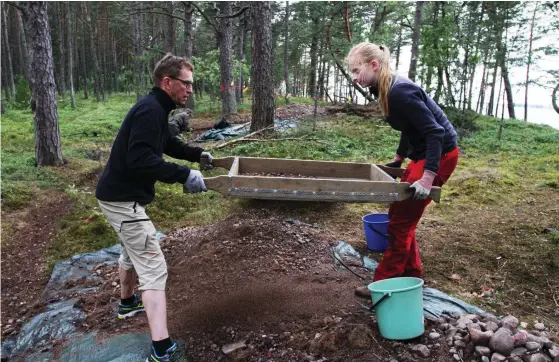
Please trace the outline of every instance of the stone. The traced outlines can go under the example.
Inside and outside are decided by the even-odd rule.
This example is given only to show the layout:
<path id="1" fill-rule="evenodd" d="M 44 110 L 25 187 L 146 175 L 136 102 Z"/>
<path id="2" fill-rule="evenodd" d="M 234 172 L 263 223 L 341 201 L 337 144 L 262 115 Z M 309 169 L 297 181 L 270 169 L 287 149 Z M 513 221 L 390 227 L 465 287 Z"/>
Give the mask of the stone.
<path id="1" fill-rule="evenodd" d="M 494 333 L 493 331 L 489 331 L 483 332 L 479 330 L 471 328 L 469 328 L 469 334 L 472 342 L 477 346 L 486 346 L 488 345 L 490 340 Z"/>
<path id="2" fill-rule="evenodd" d="M 538 342 L 530 341 L 531 342 L 527 342 L 525 346 L 528 351 L 535 351 L 541 348 L 541 346 Z"/>
<path id="3" fill-rule="evenodd" d="M 498 353 L 493 353 L 493 355 L 491 357 L 491 362 L 505 362 L 507 359 L 508 358 Z"/>
<path id="4" fill-rule="evenodd" d="M 520 324 L 521 328 L 526 329 L 528 328 L 528 323 L 524 322 L 521 322 Z"/>
<path id="5" fill-rule="evenodd" d="M 457 350 L 453 347 L 449 349 L 449 353 L 452 354 L 458 353 L 457 352 Z"/>
<path id="6" fill-rule="evenodd" d="M 421 357 L 425 358 L 430 356 L 431 354 L 430 350 L 424 345 L 420 344 L 419 344 L 411 347 L 411 352 Z"/>
<path id="7" fill-rule="evenodd" d="M 513 336 L 514 341 L 514 345 L 515 347 L 519 347 L 523 346 L 527 343 L 528 339 L 528 335 L 525 331 L 521 331 L 519 332 Z"/>
<path id="8" fill-rule="evenodd" d="M 465 342 L 461 340 L 458 340 L 454 342 L 454 346 L 458 347 L 456 348 L 460 348 L 462 349 L 466 348 L 466 344 Z"/>
<path id="9" fill-rule="evenodd" d="M 508 359 L 508 362 L 523 362 L 522 358 L 518 356 L 513 356 Z"/>
<path id="10" fill-rule="evenodd" d="M 544 331 L 546 328 L 544 324 L 542 323 L 535 323 L 534 326 L 535 329 L 539 331 Z"/>
<path id="11" fill-rule="evenodd" d="M 519 324 L 519 322 L 517 318 L 511 315 L 508 315 L 501 320 L 502 326 L 507 328 L 511 331 L 513 332 L 518 328 Z"/>
<path id="12" fill-rule="evenodd" d="M 222 352 L 225 354 L 229 354 L 240 349 L 245 348 L 247 347 L 246 342 L 245 340 L 241 341 L 232 343 L 222 346 Z"/>
<path id="13" fill-rule="evenodd" d="M 481 362 L 490 362 L 490 361 L 489 357 L 485 356 L 482 356 L 481 358 Z"/>
<path id="14" fill-rule="evenodd" d="M 524 360 L 527 362 L 551 362 L 551 360 L 549 357 L 542 353 L 538 353 L 530 355 Z"/>
<path id="15" fill-rule="evenodd" d="M 548 349 L 552 348 L 552 343 L 547 337 L 543 337 L 535 336 L 531 334 L 528 334 L 527 338 L 529 342 L 530 341 L 539 343 L 539 344 Z"/>
<path id="16" fill-rule="evenodd" d="M 455 326 L 459 329 L 465 330 L 466 329 L 468 325 L 473 324 L 473 321 L 470 319 L 465 317 L 461 317 L 457 322 L 457 326 Z"/>
<path id="17" fill-rule="evenodd" d="M 514 340 L 510 332 L 507 328 L 500 328 L 491 338 L 489 343 L 489 347 L 494 351 L 506 356 L 508 356 L 514 347 Z"/>
<path id="18" fill-rule="evenodd" d="M 429 339 L 432 340 L 436 340 L 440 338 L 440 334 L 435 332 L 433 332 L 429 334 Z"/>
<path id="19" fill-rule="evenodd" d="M 442 331 L 445 331 L 449 329 L 450 327 L 451 326 L 447 323 L 444 323 L 439 325 L 439 329 Z"/>
<path id="20" fill-rule="evenodd" d="M 527 353 L 527 349 L 523 347 L 517 347 L 513 349 L 510 354 L 512 356 L 522 356 Z"/>
<path id="21" fill-rule="evenodd" d="M 457 361 L 462 361 L 461 357 L 457 354 L 454 354 L 453 357 L 454 360 Z"/>
<path id="22" fill-rule="evenodd" d="M 476 346 L 475 349 L 475 354 L 477 357 L 486 356 L 490 356 L 491 354 L 491 350 L 488 348 L 490 347 L 480 346 Z"/>
<path id="23" fill-rule="evenodd" d="M 368 290 L 367 286 L 358 286 L 360 287 L 356 287 L 355 291 L 354 291 L 356 296 L 367 299 L 370 299 L 371 297 L 370 291 Z"/>
<path id="24" fill-rule="evenodd" d="M 552 347 L 554 348 L 549 349 L 548 352 L 551 357 L 553 360 L 553 362 L 559 362 L 559 347 L 555 346 Z"/>
<path id="25" fill-rule="evenodd" d="M 449 338 L 453 338 L 455 336 L 458 331 L 456 328 L 451 326 L 448 330 L 445 331 L 445 336 Z"/>
<path id="26" fill-rule="evenodd" d="M 482 321 L 486 322 L 492 321 L 496 323 L 498 322 L 498 318 L 494 315 L 490 313 L 486 313 L 482 315 Z"/>
<path id="27" fill-rule="evenodd" d="M 486 331 L 490 331 L 495 332 L 499 329 L 499 327 L 497 323 L 493 321 L 488 321 L 486 324 Z"/>

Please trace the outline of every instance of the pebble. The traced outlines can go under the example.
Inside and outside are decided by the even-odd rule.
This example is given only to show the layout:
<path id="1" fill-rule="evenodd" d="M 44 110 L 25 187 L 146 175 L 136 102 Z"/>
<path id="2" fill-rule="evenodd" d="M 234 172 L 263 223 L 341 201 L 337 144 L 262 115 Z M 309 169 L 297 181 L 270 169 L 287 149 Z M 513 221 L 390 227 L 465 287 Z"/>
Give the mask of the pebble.
<path id="1" fill-rule="evenodd" d="M 454 342 L 454 345 L 458 348 L 462 348 L 462 349 L 466 348 L 466 344 L 465 342 L 461 340 L 458 340 Z"/>
<path id="2" fill-rule="evenodd" d="M 411 351 L 411 352 L 416 354 L 424 358 L 429 357 L 431 353 L 429 349 L 424 345 L 420 344 L 412 346 Z"/>
<path id="3" fill-rule="evenodd" d="M 458 361 L 462 361 L 461 357 L 457 354 L 454 354 L 453 356 L 454 360 Z"/>
<path id="4" fill-rule="evenodd" d="M 504 362 L 508 359 L 506 357 L 498 353 L 493 353 L 493 355 L 491 357 L 491 362 Z"/>
<path id="5" fill-rule="evenodd" d="M 450 354 L 456 354 L 457 352 L 458 351 L 454 348 L 450 348 L 449 351 Z"/>
<path id="6" fill-rule="evenodd" d="M 503 327 L 498 330 L 491 338 L 489 343 L 489 347 L 494 351 L 506 356 L 508 356 L 514 347 L 514 340 L 510 332 L 507 328 Z"/>
<path id="7" fill-rule="evenodd" d="M 521 322 L 520 325 L 523 329 L 527 329 L 528 327 L 528 323 L 526 322 Z"/>
<path id="8" fill-rule="evenodd" d="M 503 327 L 505 327 L 509 329 L 511 331 L 513 331 L 517 329 L 519 325 L 519 322 L 517 318 L 511 315 L 507 315 L 509 316 L 504 317 L 501 322 Z"/>
<path id="9" fill-rule="evenodd" d="M 534 326 L 535 329 L 539 331 L 544 331 L 546 328 L 544 324 L 542 323 L 535 323 Z"/>
<path id="10" fill-rule="evenodd" d="M 435 332 L 433 332 L 429 334 L 429 339 L 431 340 L 435 340 L 440 338 L 440 334 Z"/>
<path id="11" fill-rule="evenodd" d="M 552 347 L 554 348 L 550 348 L 548 352 L 551 357 L 552 359 L 553 357 L 553 362 L 559 361 L 559 347 L 555 346 Z"/>
<path id="12" fill-rule="evenodd" d="M 496 322 L 492 321 L 488 321 L 486 324 L 486 330 L 489 331 L 496 332 L 499 328 L 498 324 Z"/>
<path id="13" fill-rule="evenodd" d="M 489 357 L 485 356 L 482 356 L 481 358 L 481 362 L 490 362 L 490 361 Z"/>
<path id="14" fill-rule="evenodd" d="M 517 347 L 512 350 L 510 354 L 512 356 L 522 356 L 527 353 L 527 349 L 523 347 Z"/>
<path id="15" fill-rule="evenodd" d="M 538 342 L 530 341 L 531 342 L 527 342 L 525 346 L 528 351 L 533 351 L 537 350 L 541 348 L 541 346 Z"/>
<path id="16" fill-rule="evenodd" d="M 537 354 L 528 355 L 525 360 L 527 362 L 549 362 L 549 358 L 545 355 L 541 353 L 535 353 Z"/>
<path id="17" fill-rule="evenodd" d="M 491 352 L 490 348 L 483 346 L 476 346 L 475 348 L 475 352 L 476 356 L 480 357 L 481 356 L 490 356 L 491 354 Z"/>
<path id="18" fill-rule="evenodd" d="M 112 282 L 111 284 L 114 288 L 115 287 L 118 285 L 116 282 Z"/>

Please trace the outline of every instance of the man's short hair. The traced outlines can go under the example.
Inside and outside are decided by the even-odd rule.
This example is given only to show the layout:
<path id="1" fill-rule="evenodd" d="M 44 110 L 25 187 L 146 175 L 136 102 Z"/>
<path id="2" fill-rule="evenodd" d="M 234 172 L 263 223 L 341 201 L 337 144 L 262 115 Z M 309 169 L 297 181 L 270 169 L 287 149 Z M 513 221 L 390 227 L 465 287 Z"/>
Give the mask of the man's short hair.
<path id="1" fill-rule="evenodd" d="M 170 53 L 168 53 L 157 63 L 153 72 L 153 86 L 159 86 L 165 76 L 175 77 L 175 78 L 179 77 L 180 72 L 182 68 L 186 68 L 192 72 L 194 71 L 194 67 L 190 61 L 187 58 L 176 56 Z"/>

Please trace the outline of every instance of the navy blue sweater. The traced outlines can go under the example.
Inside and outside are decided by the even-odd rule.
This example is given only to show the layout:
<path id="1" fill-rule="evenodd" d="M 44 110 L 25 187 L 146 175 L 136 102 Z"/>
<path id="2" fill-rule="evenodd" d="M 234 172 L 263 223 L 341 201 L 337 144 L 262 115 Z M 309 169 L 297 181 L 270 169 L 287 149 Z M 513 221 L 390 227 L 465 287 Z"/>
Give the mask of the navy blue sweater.
<path id="1" fill-rule="evenodd" d="M 173 101 L 166 92 L 156 86 L 152 91 L 137 102 L 130 110 L 124 120 L 114 142 L 109 159 L 97 185 L 96 196 L 101 201 L 135 201 L 142 205 L 148 205 L 155 197 L 155 181 L 161 181 L 167 183 L 185 183 L 191 170 L 187 167 L 164 161 L 162 157 L 163 153 L 175 158 L 187 160 L 193 162 L 199 162 L 203 149 L 191 146 L 171 135 L 168 126 L 168 113 L 176 107 Z"/>
<path id="2" fill-rule="evenodd" d="M 396 154 L 415 160 L 426 159 L 425 169 L 437 173 L 441 155 L 450 151 L 457 147 L 457 135 L 452 125 L 442 110 L 423 89 L 410 80 L 394 75 L 391 89 L 388 96 L 389 114 L 385 121 L 394 129 L 401 131 L 400 141 Z"/>

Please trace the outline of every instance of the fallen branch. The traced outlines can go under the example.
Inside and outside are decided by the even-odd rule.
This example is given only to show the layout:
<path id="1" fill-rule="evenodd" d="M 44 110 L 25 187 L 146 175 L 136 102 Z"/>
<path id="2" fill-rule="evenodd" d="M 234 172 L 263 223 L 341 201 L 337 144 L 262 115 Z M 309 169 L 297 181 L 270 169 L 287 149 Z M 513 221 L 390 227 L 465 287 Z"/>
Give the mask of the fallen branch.
<path id="1" fill-rule="evenodd" d="M 235 143 L 242 142 L 242 140 L 248 139 L 249 138 L 255 135 L 263 133 L 263 132 L 268 130 L 273 129 L 274 126 L 270 126 L 251 133 L 243 137 L 218 145 L 217 146 L 208 148 L 208 150 L 214 150 L 223 148 Z"/>

